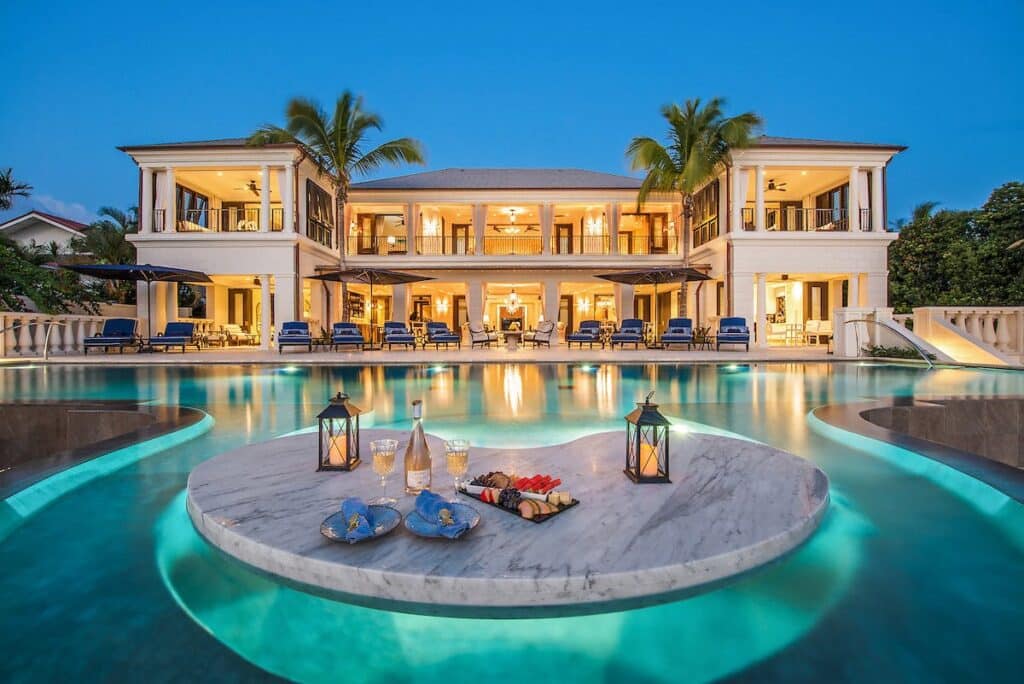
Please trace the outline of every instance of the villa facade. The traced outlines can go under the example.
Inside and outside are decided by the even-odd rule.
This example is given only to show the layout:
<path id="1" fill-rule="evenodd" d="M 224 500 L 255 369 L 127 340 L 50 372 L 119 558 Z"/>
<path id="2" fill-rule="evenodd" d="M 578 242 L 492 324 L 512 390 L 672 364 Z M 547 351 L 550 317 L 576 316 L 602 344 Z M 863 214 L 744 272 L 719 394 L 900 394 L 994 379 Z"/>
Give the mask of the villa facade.
<path id="1" fill-rule="evenodd" d="M 722 315 L 744 316 L 756 329 L 756 345 L 800 343 L 808 321 L 828 321 L 835 306 L 884 307 L 887 300 L 887 246 L 897 235 L 886 231 L 886 168 L 900 146 L 764 137 L 753 147 L 736 152 L 729 167 L 697 193 L 690 235 L 684 234 L 679 197 L 654 197 L 638 207 L 636 178 L 574 169 L 448 169 L 354 183 L 345 210 L 345 266 L 409 271 L 432 279 L 418 284 L 379 287 L 349 286 L 350 318 L 369 330 L 387 320 L 441 320 L 457 329 L 469 320 L 502 329 L 517 323 L 527 329 L 541 320 L 556 320 L 571 330 L 584 318 L 613 322 L 634 317 L 662 323 L 677 313 L 678 284 L 658 287 L 617 285 L 595 277 L 613 271 L 682 264 L 688 239 L 691 264 L 712 278 L 688 287 L 688 315 L 699 325 L 712 325 Z M 215 283 L 205 288 L 205 318 L 246 328 L 266 347 L 282 321 L 307 319 L 315 332 L 341 317 L 341 286 L 310 278 L 339 267 L 342 258 L 334 218 L 335 204 L 330 183 L 294 145 L 247 146 L 244 139 L 123 147 L 139 166 L 140 233 L 131 237 L 140 261 L 204 271 Z M 173 285 L 154 284 L 155 292 L 140 292 L 152 301 L 154 329 L 177 317 L 176 291 Z"/>

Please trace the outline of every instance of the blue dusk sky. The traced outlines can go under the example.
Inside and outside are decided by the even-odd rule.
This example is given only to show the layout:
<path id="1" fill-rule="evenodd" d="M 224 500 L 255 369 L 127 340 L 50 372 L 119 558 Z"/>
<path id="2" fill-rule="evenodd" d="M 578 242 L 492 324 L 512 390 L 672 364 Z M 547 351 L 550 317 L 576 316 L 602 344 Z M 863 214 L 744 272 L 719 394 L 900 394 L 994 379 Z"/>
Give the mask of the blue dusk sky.
<path id="1" fill-rule="evenodd" d="M 264 122 L 282 122 L 285 102 L 294 95 L 310 96 L 329 104 L 346 87 L 364 96 L 368 107 L 384 116 L 386 136 L 415 136 L 426 144 L 429 170 L 452 166 L 577 167 L 616 173 L 627 173 L 623 151 L 632 135 L 663 135 L 660 105 L 695 97 L 724 96 L 730 114 L 752 109 L 764 118 L 769 135 L 907 144 L 889 169 L 890 220 L 907 216 L 917 203 L 934 199 L 947 208 L 975 208 L 999 184 L 1024 177 L 1023 2 L 904 2 L 806 3 L 764 2 L 690 3 L 414 2 L 406 6 L 398 2 L 92 2 L 53 0 L 46 2 L 0 2 L 0 56 L 5 67 L 0 98 L 0 165 L 35 187 L 33 199 L 17 204 L 9 215 L 35 207 L 87 221 L 101 205 L 129 206 L 137 202 L 137 175 L 132 161 L 116 145 L 243 136 Z"/>

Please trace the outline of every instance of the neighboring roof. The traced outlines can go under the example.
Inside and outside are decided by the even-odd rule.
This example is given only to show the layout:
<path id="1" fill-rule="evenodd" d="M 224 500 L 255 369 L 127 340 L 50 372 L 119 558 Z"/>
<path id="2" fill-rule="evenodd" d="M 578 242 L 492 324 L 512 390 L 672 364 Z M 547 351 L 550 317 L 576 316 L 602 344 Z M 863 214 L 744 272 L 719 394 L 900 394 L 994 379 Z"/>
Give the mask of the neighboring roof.
<path id="1" fill-rule="evenodd" d="M 503 189 L 526 190 L 565 189 L 638 189 L 643 180 L 626 176 L 576 169 L 508 168 L 449 168 L 440 170 L 361 182 L 352 184 L 353 190 L 486 190 Z"/>
<path id="2" fill-rule="evenodd" d="M 35 219 L 40 220 L 60 228 L 79 234 L 90 227 L 87 224 L 37 210 L 33 210 L 0 224 L 0 231 L 6 230 L 11 228 L 30 219 Z"/>
<path id="3" fill-rule="evenodd" d="M 121 146 L 116 149 L 127 152 L 142 150 L 181 149 L 224 148 L 240 148 L 249 147 L 248 138 L 225 138 L 211 140 L 174 142 L 140 145 Z M 264 145 L 261 147 L 291 147 L 294 143 L 276 143 Z"/>
<path id="4" fill-rule="evenodd" d="M 905 150 L 907 146 L 887 144 L 858 142 L 833 141 L 827 140 L 762 135 L 757 140 L 755 144 L 760 147 L 795 147 L 818 148 L 857 148 L 866 149 Z"/>

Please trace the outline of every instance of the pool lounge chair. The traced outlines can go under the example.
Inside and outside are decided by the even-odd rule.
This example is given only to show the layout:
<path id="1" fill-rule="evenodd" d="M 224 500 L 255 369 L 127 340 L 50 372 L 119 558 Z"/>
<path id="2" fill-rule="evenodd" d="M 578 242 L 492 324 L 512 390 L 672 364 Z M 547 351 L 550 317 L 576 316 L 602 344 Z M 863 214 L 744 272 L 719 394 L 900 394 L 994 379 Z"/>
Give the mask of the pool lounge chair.
<path id="1" fill-rule="evenodd" d="M 102 331 L 98 335 L 86 337 L 83 342 L 86 356 L 90 348 L 103 348 L 104 353 L 112 347 L 118 348 L 119 353 L 123 353 L 125 347 L 141 347 L 141 340 L 136 334 L 137 321 L 133 319 L 121 318 L 112 318 L 105 321 Z"/>
<path id="2" fill-rule="evenodd" d="M 750 333 L 745 318 L 739 317 L 726 317 L 719 320 L 719 327 L 716 339 L 716 351 L 719 350 L 722 344 L 727 344 L 734 345 L 743 344 L 748 352 L 749 350 Z"/>
<path id="3" fill-rule="evenodd" d="M 577 344 L 582 348 L 583 344 L 588 344 L 591 349 L 595 343 L 605 347 L 600 335 L 600 322 L 596 320 L 585 320 L 580 323 L 579 329 L 566 338 L 567 345 L 571 350 L 573 342 Z"/>
<path id="4" fill-rule="evenodd" d="M 332 325 L 331 340 L 331 350 L 334 351 L 339 347 L 348 346 L 356 346 L 361 350 L 365 349 L 365 340 L 361 332 L 356 324 L 351 322 L 336 322 Z"/>
<path id="5" fill-rule="evenodd" d="M 626 344 L 633 344 L 635 349 L 639 349 L 639 344 L 643 342 L 643 321 L 639 319 L 631 318 L 622 321 L 619 331 L 612 334 L 610 340 L 610 345 L 613 350 L 616 344 L 623 348 Z"/>
<path id="6" fill-rule="evenodd" d="M 242 329 L 240 325 L 236 324 L 223 324 L 222 329 L 228 344 L 236 344 L 241 343 L 250 345 L 255 343 L 255 336 L 248 332 Z"/>
<path id="7" fill-rule="evenodd" d="M 186 346 L 194 346 L 198 351 L 200 347 L 198 341 L 194 338 L 195 324 L 191 322 L 168 322 L 164 331 L 149 339 L 148 344 L 150 348 L 161 347 L 167 349 L 171 347 L 181 347 L 182 354 L 186 351 Z"/>
<path id="8" fill-rule="evenodd" d="M 416 337 L 407 327 L 404 323 L 396 321 L 388 321 L 384 323 L 384 344 L 388 345 L 390 351 L 394 345 L 411 346 L 415 351 L 416 345 Z"/>
<path id="9" fill-rule="evenodd" d="M 442 322 L 427 322 L 425 327 L 426 331 L 426 340 L 423 344 L 431 343 L 435 345 L 435 349 L 439 349 L 442 344 L 447 348 L 450 344 L 454 344 L 461 349 L 461 336 L 449 329 L 446 323 Z"/>
<path id="10" fill-rule="evenodd" d="M 278 335 L 277 341 L 279 353 L 283 353 L 284 346 L 303 346 L 307 347 L 307 351 L 312 352 L 312 338 L 309 329 L 308 323 L 304 321 L 290 321 L 282 323 L 282 328 Z"/>
<path id="11" fill-rule="evenodd" d="M 660 337 L 661 345 L 666 348 L 670 345 L 680 345 L 685 344 L 689 349 L 693 342 L 693 331 L 692 320 L 688 318 L 669 318 L 666 332 Z"/>
<path id="12" fill-rule="evenodd" d="M 498 341 L 498 336 L 494 333 L 487 332 L 483 325 L 476 323 L 469 323 L 468 328 L 470 336 L 471 348 L 479 346 L 488 347 Z"/>
<path id="13" fill-rule="evenodd" d="M 535 348 L 541 345 L 550 347 L 551 340 L 556 336 L 556 324 L 552 321 L 540 321 L 537 325 L 535 330 L 524 334 L 524 343 L 533 344 Z"/>

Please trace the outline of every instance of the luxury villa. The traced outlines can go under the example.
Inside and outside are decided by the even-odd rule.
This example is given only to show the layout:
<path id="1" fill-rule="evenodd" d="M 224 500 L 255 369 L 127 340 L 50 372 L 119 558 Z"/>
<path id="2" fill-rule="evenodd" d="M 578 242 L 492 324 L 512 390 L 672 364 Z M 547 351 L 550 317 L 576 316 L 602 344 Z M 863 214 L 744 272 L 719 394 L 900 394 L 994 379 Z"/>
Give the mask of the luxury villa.
<path id="1" fill-rule="evenodd" d="M 762 136 L 753 147 L 733 153 L 732 165 L 698 192 L 690 236 L 683 235 L 679 197 L 659 197 L 637 206 L 638 178 L 576 169 L 447 169 L 354 183 L 345 212 L 347 266 L 406 270 L 432 279 L 421 283 L 379 287 L 349 286 L 349 312 L 365 332 L 387 320 L 438 320 L 457 330 L 466 322 L 481 322 L 500 329 L 554 320 L 571 331 L 581 319 L 666 321 L 676 313 L 678 284 L 658 287 L 615 284 L 595 277 L 610 271 L 681 264 L 685 240 L 690 240 L 690 263 L 712 279 L 688 286 L 688 315 L 699 325 L 712 325 L 720 316 L 741 316 L 754 323 L 756 346 L 801 341 L 808 321 L 830 321 L 834 306 L 885 307 L 887 302 L 887 246 L 897 235 L 886 230 L 886 167 L 902 146 Z M 266 348 L 283 321 L 307 320 L 314 331 L 340 319 L 341 285 L 310 278 L 340 266 L 331 186 L 294 144 L 248 146 L 243 138 L 123 147 L 139 167 L 140 233 L 132 237 L 140 262 L 185 268 L 209 273 L 214 285 L 206 287 L 206 317 L 218 325 L 235 324 Z M 155 283 L 155 292 L 140 291 L 140 302 L 153 301 L 153 329 L 178 316 L 175 285 Z"/>

